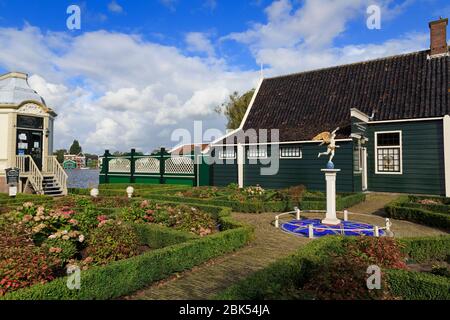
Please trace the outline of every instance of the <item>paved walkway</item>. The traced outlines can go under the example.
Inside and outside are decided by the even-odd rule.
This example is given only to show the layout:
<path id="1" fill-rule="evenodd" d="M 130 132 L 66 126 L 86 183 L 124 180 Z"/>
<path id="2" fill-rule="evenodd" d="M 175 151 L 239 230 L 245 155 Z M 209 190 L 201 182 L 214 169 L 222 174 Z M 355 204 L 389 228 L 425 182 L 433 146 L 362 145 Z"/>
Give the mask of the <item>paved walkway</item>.
<path id="1" fill-rule="evenodd" d="M 189 271 L 184 272 L 167 280 L 154 284 L 125 299 L 141 299 L 160 300 L 171 299 L 176 300 L 188 299 L 201 300 L 211 298 L 234 283 L 245 278 L 252 273 L 263 268 L 279 258 L 286 256 L 293 252 L 301 246 L 309 242 L 308 239 L 292 236 L 274 228 L 271 223 L 274 218 L 274 213 L 258 214 L 237 214 L 232 214 L 236 219 L 255 226 L 255 239 L 247 246 L 233 253 L 225 255 L 204 264 Z"/>

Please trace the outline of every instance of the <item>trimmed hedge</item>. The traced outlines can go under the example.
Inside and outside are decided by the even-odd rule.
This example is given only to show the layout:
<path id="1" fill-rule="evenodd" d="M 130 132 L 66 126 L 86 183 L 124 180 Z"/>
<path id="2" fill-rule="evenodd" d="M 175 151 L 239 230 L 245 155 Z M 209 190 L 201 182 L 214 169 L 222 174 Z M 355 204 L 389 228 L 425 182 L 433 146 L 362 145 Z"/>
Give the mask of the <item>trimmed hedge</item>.
<path id="1" fill-rule="evenodd" d="M 245 279 L 230 287 L 214 298 L 221 300 L 259 300 L 276 298 L 282 295 L 286 288 L 302 285 L 308 278 L 313 270 L 319 265 L 327 262 L 329 252 L 337 252 L 342 249 L 342 241 L 351 241 L 353 239 L 333 236 L 317 239 L 298 250 L 295 254 L 277 261 L 265 268 L 254 273 Z M 448 299 L 449 279 L 433 275 L 400 270 L 388 270 L 388 282 L 392 287 L 393 293 L 405 299 L 421 298 L 425 299 Z M 450 236 L 438 237 L 402 239 L 401 243 L 405 246 L 405 252 L 422 261 L 441 259 L 450 248 L 444 245 L 450 241 Z M 423 252 L 434 245 L 439 248 L 427 254 Z M 413 291 L 410 286 L 416 286 Z M 447 289 L 447 295 L 443 294 Z"/>
<path id="2" fill-rule="evenodd" d="M 446 230 L 450 230 L 450 215 L 446 213 L 438 213 L 424 209 L 413 207 L 408 207 L 409 200 L 409 196 L 402 196 L 385 206 L 385 211 L 388 217 L 401 220 L 405 220 L 429 226 L 439 228 Z"/>
<path id="3" fill-rule="evenodd" d="M 59 278 L 46 284 L 40 284 L 8 294 L 0 299 L 9 300 L 70 300 L 74 299 L 91 300 L 100 300 L 117 298 L 134 292 L 152 283 L 166 278 L 174 273 L 184 271 L 220 255 L 233 251 L 245 245 L 251 238 L 253 231 L 251 227 L 237 222 L 232 219 L 228 208 L 215 208 L 209 207 L 212 213 L 216 214 L 225 231 L 202 238 L 196 237 L 190 240 L 152 251 L 124 260 L 114 262 L 105 266 L 97 267 L 81 272 L 81 290 L 69 290 L 66 285 L 67 278 Z M 186 235 L 176 231 L 168 233 L 162 229 L 157 227 L 138 226 L 140 237 L 146 241 L 152 241 L 156 239 L 159 245 L 167 244 L 171 241 L 175 242 L 187 240 Z M 175 234 L 174 238 L 168 239 Z M 151 230 L 150 234 L 146 233 Z"/>
<path id="4" fill-rule="evenodd" d="M 283 212 L 291 210 L 297 205 L 289 201 L 270 201 L 266 202 L 258 201 L 249 201 L 243 202 L 221 199 L 218 197 L 211 199 L 190 198 L 167 195 L 167 191 L 159 191 L 152 193 L 146 194 L 144 198 L 174 202 L 180 202 L 188 204 L 202 204 L 225 207 L 229 207 L 233 209 L 233 211 L 245 213 Z M 362 193 L 355 194 L 347 195 L 344 197 L 337 197 L 336 204 L 337 210 L 343 210 L 365 201 L 366 195 Z M 303 210 L 326 210 L 326 199 L 322 199 L 319 201 L 302 201 L 299 207 Z"/>
<path id="5" fill-rule="evenodd" d="M 426 273 L 413 272 L 402 270 L 388 270 L 387 273 L 389 286 L 391 291 L 395 296 L 399 296 L 407 300 L 450 300 L 450 281 L 448 278 Z"/>
<path id="6" fill-rule="evenodd" d="M 431 237 L 409 238 L 400 239 L 397 241 L 402 244 L 404 248 L 402 250 L 409 258 L 417 262 L 423 262 L 435 260 L 444 261 L 449 261 L 450 257 L 450 236 L 442 236 L 438 237 Z"/>

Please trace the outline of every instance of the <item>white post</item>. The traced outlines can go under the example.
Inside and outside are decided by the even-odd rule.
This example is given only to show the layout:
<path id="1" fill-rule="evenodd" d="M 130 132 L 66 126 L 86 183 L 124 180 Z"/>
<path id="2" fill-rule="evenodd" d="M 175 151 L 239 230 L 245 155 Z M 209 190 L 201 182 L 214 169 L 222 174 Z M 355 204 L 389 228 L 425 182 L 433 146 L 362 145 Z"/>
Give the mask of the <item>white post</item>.
<path id="1" fill-rule="evenodd" d="M 311 224 L 309 225 L 308 226 L 308 235 L 310 239 L 313 239 L 314 237 L 314 232 L 313 225 Z"/>
<path id="2" fill-rule="evenodd" d="M 386 231 L 389 232 L 391 231 L 391 225 L 392 225 L 389 218 L 386 218 Z"/>
<path id="3" fill-rule="evenodd" d="M 275 225 L 276 228 L 279 228 L 279 218 L 280 217 L 276 216 Z"/>
<path id="4" fill-rule="evenodd" d="M 301 212 L 299 208 L 297 207 L 295 208 L 296 212 L 296 219 L 297 221 L 300 220 L 301 217 L 300 216 Z"/>
<path id="5" fill-rule="evenodd" d="M 242 144 L 238 144 L 237 149 L 237 154 L 238 174 L 238 182 L 239 188 L 243 188 L 244 186 L 244 155 L 245 157 L 244 147 Z"/>
<path id="6" fill-rule="evenodd" d="M 374 229 L 374 233 L 375 237 L 380 237 L 379 231 L 379 227 L 377 226 L 375 226 Z"/>
<path id="7" fill-rule="evenodd" d="M 444 133 L 443 141 L 444 147 L 443 145 L 444 152 L 445 174 L 445 191 L 446 197 L 450 197 L 450 116 L 446 115 L 443 120 L 443 135 Z"/>
<path id="8" fill-rule="evenodd" d="M 339 169 L 322 169 L 323 172 L 325 172 L 326 184 L 327 207 L 326 218 L 321 222 L 324 224 L 333 225 L 337 225 L 341 223 L 341 220 L 338 219 L 336 213 L 336 173 L 342 171 Z"/>
<path id="9" fill-rule="evenodd" d="M 347 222 L 348 220 L 348 210 L 344 210 L 344 221 Z"/>

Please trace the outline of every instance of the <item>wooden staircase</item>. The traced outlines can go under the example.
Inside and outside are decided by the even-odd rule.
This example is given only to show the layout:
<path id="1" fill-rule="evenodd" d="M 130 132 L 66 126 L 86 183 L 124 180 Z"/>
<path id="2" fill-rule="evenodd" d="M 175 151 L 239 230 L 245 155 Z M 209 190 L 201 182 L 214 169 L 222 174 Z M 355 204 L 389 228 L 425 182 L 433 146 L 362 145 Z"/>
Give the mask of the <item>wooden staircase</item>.
<path id="1" fill-rule="evenodd" d="M 49 156 L 44 158 L 43 167 L 42 171 L 38 168 L 31 156 L 28 155 L 24 156 L 16 156 L 16 165 L 20 170 L 20 178 L 27 178 L 23 190 L 31 188 L 35 194 L 39 194 L 52 196 L 54 197 L 67 195 L 68 192 L 67 187 L 67 175 L 62 167 L 54 156 Z"/>

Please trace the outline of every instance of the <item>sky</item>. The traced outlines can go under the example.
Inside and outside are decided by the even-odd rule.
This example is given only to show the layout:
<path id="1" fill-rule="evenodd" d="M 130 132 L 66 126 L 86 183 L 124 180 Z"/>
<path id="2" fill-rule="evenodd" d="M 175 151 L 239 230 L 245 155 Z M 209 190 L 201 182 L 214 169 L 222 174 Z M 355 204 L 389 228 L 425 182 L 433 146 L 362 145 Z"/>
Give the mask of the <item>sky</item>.
<path id="1" fill-rule="evenodd" d="M 270 77 L 361 61 L 429 48 L 429 21 L 450 16 L 450 3 L 446 0 L 153 0 L 57 0 L 0 0 L 0 73 L 19 71 L 30 74 L 29 83 L 58 114 L 55 124 L 55 149 L 68 148 L 74 139 L 78 139 L 85 152 L 102 154 L 106 148 L 112 151 L 127 151 L 134 147 L 143 152 L 149 152 L 161 146 L 170 148 L 180 143 L 179 132 L 191 132 L 193 142 L 208 141 L 225 132 L 226 118 L 215 111 L 234 91 L 242 93 L 256 87 L 262 76 Z M 68 29 L 67 22 L 73 13 L 66 11 L 72 4 L 80 8 L 80 29 Z M 371 21 L 373 11 L 368 12 L 368 7 L 375 5 L 380 9 L 380 28 L 368 28 L 367 21 Z M 202 128 L 194 138 L 194 122 L 201 123 Z"/>

